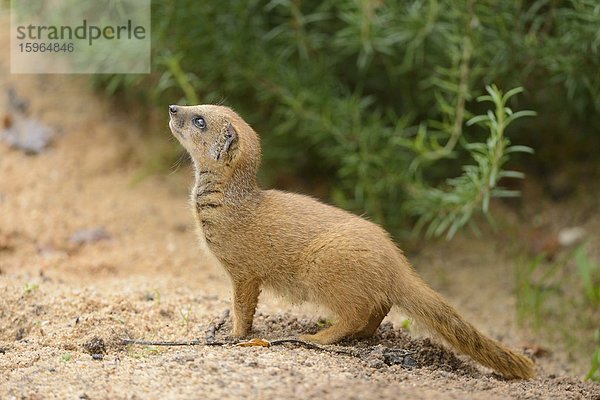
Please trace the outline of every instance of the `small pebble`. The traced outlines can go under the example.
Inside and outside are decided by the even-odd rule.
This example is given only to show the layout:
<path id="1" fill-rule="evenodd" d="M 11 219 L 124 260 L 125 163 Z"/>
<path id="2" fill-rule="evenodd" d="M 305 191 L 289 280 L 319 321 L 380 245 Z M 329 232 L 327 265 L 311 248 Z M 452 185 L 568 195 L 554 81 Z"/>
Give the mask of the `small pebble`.
<path id="1" fill-rule="evenodd" d="M 95 228 L 90 228 L 80 229 L 74 232 L 69 239 L 69 242 L 76 245 L 81 245 L 89 243 L 98 242 L 98 241 L 111 239 L 111 235 L 108 233 L 104 227 L 97 227 Z"/>
<path id="2" fill-rule="evenodd" d="M 50 145 L 55 133 L 50 128 L 38 121 L 32 118 L 26 118 L 20 119 L 3 131 L 0 131 L 0 137 L 12 147 L 20 150 L 29 155 L 39 154 Z"/>

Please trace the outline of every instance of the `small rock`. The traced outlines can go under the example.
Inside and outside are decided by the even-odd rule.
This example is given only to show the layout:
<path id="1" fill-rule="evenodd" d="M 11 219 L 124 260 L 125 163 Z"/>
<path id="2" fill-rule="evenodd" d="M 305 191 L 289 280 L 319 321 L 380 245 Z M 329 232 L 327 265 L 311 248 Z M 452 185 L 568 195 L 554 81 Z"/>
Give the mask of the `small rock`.
<path id="1" fill-rule="evenodd" d="M 393 365 L 401 365 L 407 367 L 413 367 L 417 365 L 416 361 L 411 356 L 411 352 L 400 349 L 391 349 L 381 345 L 376 345 L 373 349 L 367 356 L 365 359 L 369 366 L 376 368 L 381 368 L 386 365 L 390 366 Z"/>
<path id="2" fill-rule="evenodd" d="M 410 355 L 406 355 L 403 360 L 402 364 L 404 367 L 411 368 L 417 367 L 418 365 L 417 361 Z"/>
<path id="3" fill-rule="evenodd" d="M 558 242 L 561 246 L 565 247 L 569 247 L 578 243 L 582 241 L 586 234 L 586 229 L 579 227 L 572 227 L 570 228 L 564 228 L 559 231 L 558 236 Z"/>
<path id="4" fill-rule="evenodd" d="M 92 355 L 92 359 L 97 360 L 102 360 L 103 358 L 103 354 L 97 353 L 93 354 Z"/>
<path id="5" fill-rule="evenodd" d="M 80 229 L 74 232 L 72 236 L 69 238 L 69 242 L 76 245 L 81 245 L 95 242 L 103 240 L 107 240 L 112 238 L 110 234 L 106 230 L 103 226 L 95 228 Z"/>
<path id="6" fill-rule="evenodd" d="M 0 138 L 14 148 L 21 150 L 27 154 L 32 155 L 40 153 L 50 145 L 54 136 L 53 130 L 35 119 L 27 117 L 25 118 L 19 118 L 12 120 L 8 127 L 0 133 Z"/>
<path id="7" fill-rule="evenodd" d="M 83 344 L 84 349 L 90 354 L 94 357 L 94 355 L 102 354 L 106 354 L 106 349 L 104 341 L 102 338 L 95 336 L 87 342 Z"/>

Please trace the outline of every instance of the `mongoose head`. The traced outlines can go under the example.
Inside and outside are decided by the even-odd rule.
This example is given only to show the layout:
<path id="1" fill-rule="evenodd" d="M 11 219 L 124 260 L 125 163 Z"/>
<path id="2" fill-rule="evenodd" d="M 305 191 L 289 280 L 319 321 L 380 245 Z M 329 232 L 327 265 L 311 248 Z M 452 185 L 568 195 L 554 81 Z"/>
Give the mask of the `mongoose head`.
<path id="1" fill-rule="evenodd" d="M 255 132 L 244 120 L 228 107 L 213 105 L 203 105 L 189 106 L 169 105 L 169 111 L 170 119 L 169 126 L 173 134 L 185 148 L 193 159 L 196 169 L 209 170 L 231 176 L 238 173 L 255 175 L 260 162 L 260 144 L 258 136 Z"/>

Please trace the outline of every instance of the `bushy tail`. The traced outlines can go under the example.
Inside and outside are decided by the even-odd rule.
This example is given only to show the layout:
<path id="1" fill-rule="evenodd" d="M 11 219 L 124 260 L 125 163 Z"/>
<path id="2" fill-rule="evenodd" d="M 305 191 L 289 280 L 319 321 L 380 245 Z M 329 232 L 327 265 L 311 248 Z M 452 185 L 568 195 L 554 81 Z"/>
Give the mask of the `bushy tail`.
<path id="1" fill-rule="evenodd" d="M 461 317 L 455 309 L 448 304 L 442 297 L 429 287 L 417 276 L 413 275 L 419 284 L 410 287 L 399 294 L 397 305 L 401 307 L 412 317 L 438 334 L 457 350 L 468 355 L 478 362 L 500 373 L 507 378 L 514 378 L 527 379 L 535 376 L 534 363 L 528 358 L 512 351 L 500 343 L 484 335 L 468 322 Z"/>

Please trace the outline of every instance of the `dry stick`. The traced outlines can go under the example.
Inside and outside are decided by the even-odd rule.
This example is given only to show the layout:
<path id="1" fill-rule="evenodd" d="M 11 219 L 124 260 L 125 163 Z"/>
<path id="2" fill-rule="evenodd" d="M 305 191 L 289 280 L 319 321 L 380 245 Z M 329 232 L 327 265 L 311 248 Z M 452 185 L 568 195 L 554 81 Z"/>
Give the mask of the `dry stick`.
<path id="1" fill-rule="evenodd" d="M 353 356 L 354 357 L 360 357 L 360 355 L 350 350 L 334 349 L 336 348 L 325 347 L 312 343 L 293 338 L 289 339 L 282 339 L 270 341 L 270 346 L 273 346 L 285 344 L 295 344 L 303 346 L 306 348 L 337 354 Z"/>
<path id="2" fill-rule="evenodd" d="M 126 338 L 121 338 L 120 341 L 122 345 L 136 345 L 159 346 L 184 346 L 207 345 L 221 345 L 224 343 L 208 343 L 202 342 L 198 340 L 184 341 L 150 341 L 134 339 Z"/>
<path id="3" fill-rule="evenodd" d="M 120 339 L 122 345 L 135 345 L 158 346 L 197 346 L 201 345 L 208 346 L 219 346 L 230 345 L 234 346 L 245 342 L 228 342 L 206 341 L 195 340 L 183 341 L 152 341 L 124 338 Z M 267 341 L 269 347 L 286 344 L 297 344 L 309 349 L 317 350 L 331 353 L 356 357 L 360 357 L 360 355 L 350 350 L 345 350 L 330 348 L 293 338 L 281 339 L 271 341 Z"/>
<path id="4" fill-rule="evenodd" d="M 203 342 L 197 339 L 196 340 L 182 341 L 150 341 L 126 338 L 121 338 L 120 340 L 122 345 L 136 345 L 159 346 L 195 346 L 200 345 L 217 346 L 229 344 L 233 344 L 235 343 L 217 342 L 215 337 L 216 333 L 224 324 L 229 317 L 229 310 L 225 309 L 217 322 L 211 322 L 205 332 L 205 339 Z"/>
<path id="5" fill-rule="evenodd" d="M 211 346 L 236 345 L 245 342 L 217 342 L 215 336 L 217 332 L 224 324 L 229 317 L 229 311 L 227 308 L 222 314 L 219 320 L 215 323 L 210 323 L 205 333 L 205 341 L 196 340 L 182 341 L 151 341 L 123 338 L 121 340 L 121 345 L 136 345 L 159 346 L 196 346 L 200 345 Z M 301 345 L 306 348 L 336 354 L 357 357 L 361 357 L 360 353 L 350 350 L 345 350 L 326 347 L 294 338 L 287 338 L 267 341 L 269 347 L 280 345 L 289 344 Z M 407 351 L 400 349 L 388 349 L 393 352 L 403 352 L 405 356 L 414 354 L 414 351 Z"/>

